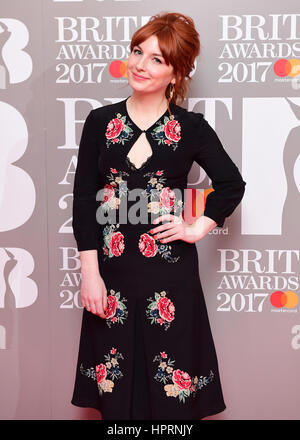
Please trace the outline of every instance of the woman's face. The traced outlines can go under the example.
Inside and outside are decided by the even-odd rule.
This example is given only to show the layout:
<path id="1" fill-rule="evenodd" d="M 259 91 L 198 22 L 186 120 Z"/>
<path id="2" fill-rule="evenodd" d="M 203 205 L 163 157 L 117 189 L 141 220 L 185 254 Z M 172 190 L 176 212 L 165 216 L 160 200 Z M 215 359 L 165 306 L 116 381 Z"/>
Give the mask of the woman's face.
<path id="1" fill-rule="evenodd" d="M 171 64 L 167 65 L 160 50 L 157 37 L 153 35 L 143 42 L 138 46 L 134 46 L 127 63 L 127 69 L 128 81 L 133 90 L 140 92 L 153 93 L 161 91 L 164 95 L 167 86 L 171 82 L 175 83 L 175 76 L 173 67 Z"/>

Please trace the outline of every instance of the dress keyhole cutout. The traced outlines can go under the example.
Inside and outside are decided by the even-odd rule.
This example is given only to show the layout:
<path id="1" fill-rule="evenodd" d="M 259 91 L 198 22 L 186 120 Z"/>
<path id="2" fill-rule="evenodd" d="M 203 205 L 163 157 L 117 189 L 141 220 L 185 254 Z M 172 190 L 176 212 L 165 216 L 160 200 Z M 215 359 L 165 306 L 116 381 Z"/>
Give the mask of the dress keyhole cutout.
<path id="1" fill-rule="evenodd" d="M 131 164 L 137 169 L 141 168 L 145 163 L 149 160 L 153 153 L 153 151 L 149 142 L 146 136 L 146 132 L 142 132 L 136 141 L 131 148 L 128 154 L 127 153 L 127 157 Z"/>

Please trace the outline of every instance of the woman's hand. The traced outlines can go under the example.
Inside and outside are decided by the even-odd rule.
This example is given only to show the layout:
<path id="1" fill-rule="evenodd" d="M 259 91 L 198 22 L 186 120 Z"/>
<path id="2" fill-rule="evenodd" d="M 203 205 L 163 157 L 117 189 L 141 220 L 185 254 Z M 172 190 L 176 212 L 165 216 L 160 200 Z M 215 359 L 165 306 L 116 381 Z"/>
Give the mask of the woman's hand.
<path id="1" fill-rule="evenodd" d="M 98 268 L 86 270 L 82 269 L 81 290 L 81 302 L 83 306 L 89 311 L 94 314 L 95 314 L 104 319 L 106 318 L 107 300 L 107 290 L 103 279 L 100 274 Z"/>
<path id="2" fill-rule="evenodd" d="M 194 223 L 190 225 L 184 221 L 182 215 L 178 216 L 175 216 L 171 214 L 165 214 L 158 217 L 152 222 L 155 224 L 165 220 L 169 220 L 169 222 L 154 228 L 149 231 L 154 235 L 153 239 L 159 239 L 161 243 L 167 243 L 179 239 L 189 243 L 194 243 L 201 239 L 217 225 L 215 221 L 210 218 L 203 215 L 197 219 Z"/>

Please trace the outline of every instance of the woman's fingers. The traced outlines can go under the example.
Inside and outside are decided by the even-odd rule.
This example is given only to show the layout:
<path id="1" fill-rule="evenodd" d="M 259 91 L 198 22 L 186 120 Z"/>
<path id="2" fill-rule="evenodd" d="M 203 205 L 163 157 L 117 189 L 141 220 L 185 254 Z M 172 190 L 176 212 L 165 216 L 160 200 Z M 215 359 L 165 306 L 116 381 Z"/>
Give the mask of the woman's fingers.
<path id="1" fill-rule="evenodd" d="M 102 318 L 103 319 L 107 318 L 106 317 L 102 304 L 102 302 L 100 301 L 97 306 L 97 310 L 96 314 Z"/>
<path id="2" fill-rule="evenodd" d="M 172 234 L 174 233 L 173 228 L 179 228 L 182 226 L 183 218 L 180 216 L 175 216 L 171 214 L 164 214 L 153 221 L 154 225 L 160 222 L 165 220 L 169 222 L 156 227 L 151 229 L 150 232 L 155 235 L 155 237 L 153 238 L 160 238 L 162 236 L 161 232 L 167 230 L 172 229 Z M 160 236 L 156 237 L 156 234 L 160 234 L 158 235 Z M 180 229 L 175 229 L 178 230 Z"/>
<path id="3" fill-rule="evenodd" d="M 88 311 L 104 319 L 106 318 L 105 309 L 107 306 L 107 290 L 104 281 L 98 273 L 95 278 L 93 273 L 92 276 L 83 277 L 82 281 L 81 292 L 81 303 L 84 308 Z"/>
<path id="4" fill-rule="evenodd" d="M 101 304 L 103 304 L 103 308 L 104 312 L 107 310 L 108 306 L 107 295 L 104 295 L 102 299 L 103 299 L 103 303 Z"/>
<path id="5" fill-rule="evenodd" d="M 162 231 L 175 227 L 175 223 L 173 222 L 168 222 L 170 223 L 166 223 L 155 228 L 152 228 L 150 232 L 153 234 L 156 234 Z"/>
<path id="6" fill-rule="evenodd" d="M 106 318 L 105 311 L 105 307 L 104 309 L 103 304 L 107 304 L 107 300 L 102 301 L 104 300 L 101 298 L 100 298 L 96 300 L 97 301 L 87 303 L 87 301 L 82 304 L 86 309 L 88 311 L 94 314 L 101 316 L 101 318 Z"/>
<path id="7" fill-rule="evenodd" d="M 167 236 L 161 240 L 163 244 L 164 243 L 168 243 L 166 242 L 182 239 L 182 233 L 180 232 L 178 232 L 172 235 Z"/>
<path id="8" fill-rule="evenodd" d="M 92 304 L 82 303 L 82 306 L 88 311 L 93 313 L 94 307 Z"/>
<path id="9" fill-rule="evenodd" d="M 98 313 L 97 313 L 101 318 L 106 319 L 107 300 L 107 293 L 105 292 L 99 300 L 98 303 L 98 309 L 97 307 Z"/>
<path id="10" fill-rule="evenodd" d="M 98 314 L 101 318 L 105 319 L 106 318 L 107 300 L 107 291 L 105 285 L 103 281 L 103 288 L 101 297 L 99 298 L 98 305 Z"/>
<path id="11" fill-rule="evenodd" d="M 153 222 L 153 224 L 157 224 L 162 221 L 167 221 L 176 223 L 180 223 L 182 219 L 182 216 L 177 216 L 170 214 L 164 214 L 156 218 Z"/>
<path id="12" fill-rule="evenodd" d="M 181 231 L 181 229 L 182 229 L 180 225 L 176 225 L 172 224 L 173 226 L 168 228 L 164 231 L 160 232 L 159 233 L 154 235 L 154 237 L 158 238 L 158 239 L 172 235 Z"/>

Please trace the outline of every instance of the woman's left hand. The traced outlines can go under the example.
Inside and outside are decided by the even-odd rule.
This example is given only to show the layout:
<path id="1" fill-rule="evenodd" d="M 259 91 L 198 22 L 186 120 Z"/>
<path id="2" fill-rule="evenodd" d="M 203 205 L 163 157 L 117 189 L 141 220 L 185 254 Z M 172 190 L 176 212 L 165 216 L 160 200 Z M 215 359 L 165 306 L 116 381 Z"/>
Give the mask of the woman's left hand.
<path id="1" fill-rule="evenodd" d="M 152 222 L 155 224 L 165 220 L 169 220 L 169 222 L 159 226 L 151 229 L 149 233 L 153 234 L 153 238 L 160 240 L 161 243 L 167 243 L 176 240 L 182 240 L 189 243 L 194 243 L 200 239 L 199 234 L 195 233 L 195 229 L 190 225 L 184 221 L 182 215 L 177 216 L 170 214 L 165 214 L 158 217 Z"/>

